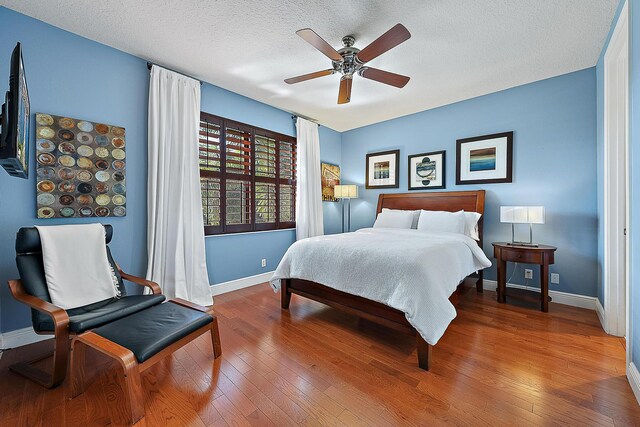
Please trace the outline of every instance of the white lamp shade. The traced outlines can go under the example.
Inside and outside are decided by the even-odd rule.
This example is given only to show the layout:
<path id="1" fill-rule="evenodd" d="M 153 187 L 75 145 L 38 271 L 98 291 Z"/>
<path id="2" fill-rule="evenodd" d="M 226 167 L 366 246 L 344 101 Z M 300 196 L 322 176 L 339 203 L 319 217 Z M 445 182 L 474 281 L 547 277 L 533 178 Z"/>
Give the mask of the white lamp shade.
<path id="1" fill-rule="evenodd" d="M 334 198 L 345 198 L 349 199 L 354 198 L 358 198 L 358 185 L 335 185 L 334 190 Z"/>
<path id="2" fill-rule="evenodd" d="M 500 222 L 505 223 L 541 224 L 545 224 L 545 210 L 543 206 L 500 206 Z"/>

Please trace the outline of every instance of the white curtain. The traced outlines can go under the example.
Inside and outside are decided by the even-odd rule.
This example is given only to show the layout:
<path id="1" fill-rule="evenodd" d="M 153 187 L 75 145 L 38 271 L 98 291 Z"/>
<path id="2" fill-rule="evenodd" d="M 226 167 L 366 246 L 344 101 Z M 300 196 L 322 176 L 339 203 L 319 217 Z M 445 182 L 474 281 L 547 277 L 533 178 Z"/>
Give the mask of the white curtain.
<path id="1" fill-rule="evenodd" d="M 200 83 L 196 80 L 154 65 L 151 71 L 149 98 L 148 141 L 148 260 L 147 279 L 158 282 L 167 298 L 182 298 L 204 306 L 213 305 L 207 274 L 198 157 L 198 139 L 200 108 Z"/>
<path id="2" fill-rule="evenodd" d="M 296 240 L 323 235 L 323 221 L 320 150 L 318 125 L 302 118 L 298 117 L 296 125 L 297 129 L 297 181 L 296 204 Z"/>

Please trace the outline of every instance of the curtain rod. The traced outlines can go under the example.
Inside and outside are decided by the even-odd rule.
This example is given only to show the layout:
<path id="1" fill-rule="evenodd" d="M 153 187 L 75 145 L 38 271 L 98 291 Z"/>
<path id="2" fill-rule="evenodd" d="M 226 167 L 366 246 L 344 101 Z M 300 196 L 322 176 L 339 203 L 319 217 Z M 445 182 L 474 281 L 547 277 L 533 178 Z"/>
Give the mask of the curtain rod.
<path id="1" fill-rule="evenodd" d="M 293 113 L 292 112 L 292 117 L 291 115 L 292 120 L 296 120 L 299 117 L 312 122 L 318 125 L 318 126 L 322 126 L 321 125 L 317 120 L 301 115 Z"/>
<path id="2" fill-rule="evenodd" d="M 194 77 L 171 69 L 158 64 L 155 64 L 149 61 L 147 61 L 147 66 L 148 70 L 151 70 L 152 66 L 155 65 L 177 73 L 193 79 L 198 81 L 202 86 L 203 82 L 203 81 Z M 308 120 L 321 126 L 321 124 L 316 120 L 299 114 L 293 113 L 292 114 L 291 118 L 294 120 L 298 118 L 299 117 Z"/>
<path id="3" fill-rule="evenodd" d="M 147 61 L 147 66 L 148 70 L 151 70 L 152 66 L 155 65 L 176 73 L 180 74 L 198 81 L 202 86 L 203 82 L 203 81 L 194 77 L 171 69 L 158 64 L 155 64 L 151 62 Z"/>

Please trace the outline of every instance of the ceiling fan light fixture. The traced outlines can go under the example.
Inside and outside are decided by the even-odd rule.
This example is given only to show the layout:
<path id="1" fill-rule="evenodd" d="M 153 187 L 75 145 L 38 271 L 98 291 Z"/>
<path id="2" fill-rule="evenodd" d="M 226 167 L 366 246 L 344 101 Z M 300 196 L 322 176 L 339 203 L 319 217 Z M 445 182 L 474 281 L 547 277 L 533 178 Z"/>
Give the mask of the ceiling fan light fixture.
<path id="1" fill-rule="evenodd" d="M 332 60 L 332 69 L 303 75 L 284 80 L 289 84 L 296 83 L 335 73 L 341 74 L 338 104 L 342 104 L 350 102 L 351 87 L 354 73 L 362 77 L 400 88 L 404 87 L 409 82 L 409 77 L 368 67 L 364 64 L 402 43 L 411 37 L 409 32 L 402 24 L 398 24 L 361 50 L 354 47 L 356 37 L 349 35 L 342 37 L 343 48 L 336 50 L 311 29 L 307 28 L 299 30 L 295 33 Z"/>

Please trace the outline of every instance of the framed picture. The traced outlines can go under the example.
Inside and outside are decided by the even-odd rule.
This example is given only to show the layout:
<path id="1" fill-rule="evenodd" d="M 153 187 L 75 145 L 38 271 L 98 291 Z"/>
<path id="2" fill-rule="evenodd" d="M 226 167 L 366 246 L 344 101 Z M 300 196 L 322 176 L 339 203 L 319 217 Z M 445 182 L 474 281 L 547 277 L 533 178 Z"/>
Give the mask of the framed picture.
<path id="1" fill-rule="evenodd" d="M 36 197 L 38 218 L 118 217 L 126 216 L 126 141 L 125 128 L 96 122 L 36 112 L 36 156 L 37 164 Z"/>
<path id="2" fill-rule="evenodd" d="M 322 201 L 337 202 L 337 200 L 334 195 L 334 186 L 340 184 L 340 166 L 327 163 L 321 163 L 321 174 L 322 196 Z"/>
<path id="3" fill-rule="evenodd" d="M 365 188 L 370 189 L 399 188 L 399 178 L 398 169 L 400 150 L 385 151 L 387 152 L 370 153 L 366 155 L 366 183 Z"/>
<path id="4" fill-rule="evenodd" d="M 411 155 L 408 158 L 408 190 L 441 189 L 446 188 L 445 179 L 446 174 L 445 167 L 445 150 L 433 152 Z"/>
<path id="5" fill-rule="evenodd" d="M 456 185 L 473 184 L 500 183 L 512 183 L 513 155 L 513 131 L 457 140 L 456 161 Z"/>

